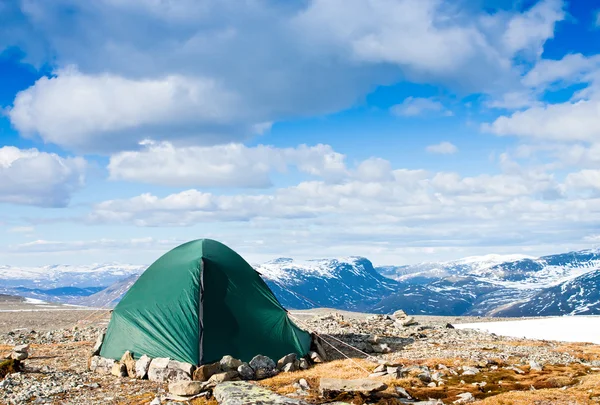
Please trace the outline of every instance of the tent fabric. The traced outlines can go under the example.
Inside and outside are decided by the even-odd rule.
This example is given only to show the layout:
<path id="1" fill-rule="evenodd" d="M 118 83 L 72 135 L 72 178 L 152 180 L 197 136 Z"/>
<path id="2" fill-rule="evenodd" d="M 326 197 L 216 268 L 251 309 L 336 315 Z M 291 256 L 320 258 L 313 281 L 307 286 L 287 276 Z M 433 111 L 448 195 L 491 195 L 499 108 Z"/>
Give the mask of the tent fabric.
<path id="1" fill-rule="evenodd" d="M 223 244 L 209 239 L 199 239 L 179 246 L 162 256 L 144 272 L 114 309 L 101 350 L 100 356 L 119 360 L 127 349 L 137 358 L 145 354 L 151 358 L 164 357 L 197 365 L 215 362 L 227 354 L 246 362 L 259 353 L 275 359 L 294 352 L 302 357 L 309 351 L 311 336 L 292 322 L 284 309 L 257 272 L 238 254 Z"/>

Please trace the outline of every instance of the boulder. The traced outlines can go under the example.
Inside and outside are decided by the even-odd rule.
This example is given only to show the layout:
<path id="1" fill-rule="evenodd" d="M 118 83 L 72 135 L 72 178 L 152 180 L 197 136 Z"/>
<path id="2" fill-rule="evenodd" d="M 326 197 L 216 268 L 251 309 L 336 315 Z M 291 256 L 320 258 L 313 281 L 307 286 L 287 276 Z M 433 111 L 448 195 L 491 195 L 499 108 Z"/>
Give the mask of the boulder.
<path id="1" fill-rule="evenodd" d="M 454 404 L 463 404 L 473 402 L 476 400 L 470 392 L 465 392 L 456 396 L 460 399 L 457 399 L 457 400 L 452 403 Z"/>
<path id="2" fill-rule="evenodd" d="M 413 316 L 409 316 L 404 319 L 400 321 L 402 326 L 406 327 L 408 326 L 417 325 L 418 323 Z"/>
<path id="3" fill-rule="evenodd" d="M 237 371 L 229 371 L 220 373 L 212 375 L 208 381 L 209 384 L 219 384 L 228 381 L 238 380 L 239 375 L 238 375 Z"/>
<path id="4" fill-rule="evenodd" d="M 103 332 L 99 334 L 92 350 L 92 356 L 97 355 L 100 353 L 101 348 L 105 335 L 105 333 Z"/>
<path id="5" fill-rule="evenodd" d="M 376 344 L 372 345 L 373 351 L 376 353 L 389 353 L 391 352 L 391 348 L 385 343 L 378 343 L 380 344 Z"/>
<path id="6" fill-rule="evenodd" d="M 112 367 L 111 372 L 111 374 L 117 377 L 126 377 L 127 375 L 127 368 L 125 364 L 120 364 L 122 363 L 115 362 Z"/>
<path id="7" fill-rule="evenodd" d="M 28 344 L 25 344 L 16 346 L 13 348 L 13 352 L 23 353 L 27 353 L 30 347 L 30 345 Z"/>
<path id="8" fill-rule="evenodd" d="M 540 364 L 532 360 L 532 361 L 529 362 L 531 372 L 532 371 L 542 371 L 543 369 L 543 365 Z"/>
<path id="9" fill-rule="evenodd" d="M 388 366 L 384 368 L 387 373 L 395 378 L 399 378 L 400 376 L 400 372 L 401 368 L 400 367 Z"/>
<path id="10" fill-rule="evenodd" d="M 309 364 L 307 360 L 305 358 L 301 358 L 299 361 L 299 367 L 301 370 L 305 370 L 309 368 Z"/>
<path id="11" fill-rule="evenodd" d="M 409 399 L 409 400 L 412 399 L 411 395 L 407 392 L 405 388 L 401 387 L 395 387 L 395 390 L 398 395 L 402 398 Z"/>
<path id="12" fill-rule="evenodd" d="M 312 342 L 311 346 L 315 349 L 312 349 L 317 352 L 323 361 L 327 359 L 327 355 L 322 343 L 322 339 L 317 335 L 313 333 L 314 334 L 311 334 L 312 338 Z"/>
<path id="13" fill-rule="evenodd" d="M 382 377 L 387 375 L 387 372 L 385 371 L 381 371 L 383 372 L 375 372 L 370 374 L 369 377 L 370 378 Z"/>
<path id="14" fill-rule="evenodd" d="M 171 394 L 182 396 L 193 396 L 198 394 L 207 389 L 210 384 L 206 382 L 194 381 L 180 381 L 178 382 L 171 383 L 168 385 L 168 389 Z"/>
<path id="15" fill-rule="evenodd" d="M 207 381 L 215 374 L 222 372 L 220 362 L 213 363 L 207 364 L 202 365 L 196 369 L 193 375 L 195 381 Z"/>
<path id="16" fill-rule="evenodd" d="M 90 371 L 95 372 L 101 374 L 110 374 L 115 363 L 115 360 L 111 359 L 107 359 L 99 356 L 94 356 L 90 359 L 89 366 Z"/>
<path id="17" fill-rule="evenodd" d="M 310 388 L 310 386 L 306 380 L 306 379 L 301 378 L 298 382 L 298 386 L 299 385 L 301 389 L 305 390 L 309 390 Z"/>
<path id="18" fill-rule="evenodd" d="M 147 377 L 149 367 L 152 360 L 151 358 L 146 355 L 144 355 L 136 362 L 135 367 L 135 377 L 139 379 L 143 379 Z"/>
<path id="19" fill-rule="evenodd" d="M 126 366 L 125 367 L 127 372 L 127 375 L 131 378 L 135 378 L 136 376 L 136 363 L 131 353 L 132 352 L 126 351 L 123 355 L 120 361 L 121 364 Z"/>
<path id="20" fill-rule="evenodd" d="M 396 310 L 392 315 L 393 318 L 398 319 L 402 319 L 407 317 L 407 314 L 402 310 Z"/>
<path id="21" fill-rule="evenodd" d="M 463 366 L 462 368 L 463 370 L 462 375 L 475 375 L 480 373 L 478 372 L 480 372 L 478 368 L 469 366 Z"/>
<path id="22" fill-rule="evenodd" d="M 243 363 L 238 367 L 237 371 L 241 379 L 246 380 L 253 380 L 254 378 L 254 371 L 247 363 Z"/>
<path id="23" fill-rule="evenodd" d="M 245 381 L 239 381 L 237 382 L 225 382 L 216 386 L 213 391 L 213 395 L 220 405 L 260 405 L 264 404 L 279 405 L 308 405 L 305 401 L 289 398 L 275 393 L 267 389 Z"/>
<path id="24" fill-rule="evenodd" d="M 29 355 L 28 354 L 27 352 L 12 352 L 10 358 L 14 360 L 21 361 L 27 359 Z"/>
<path id="25" fill-rule="evenodd" d="M 156 382 L 168 382 L 187 381 L 191 380 L 191 373 L 193 366 L 183 363 L 171 360 L 167 358 L 156 358 L 151 361 L 148 371 L 148 380 Z"/>
<path id="26" fill-rule="evenodd" d="M 308 354 L 313 363 L 322 363 L 323 361 L 323 360 L 319 354 L 313 351 L 309 351 Z"/>
<path id="27" fill-rule="evenodd" d="M 283 367 L 282 371 L 286 372 L 290 372 L 297 371 L 299 368 L 299 362 L 297 361 L 293 361 L 295 362 L 288 363 Z"/>
<path id="28" fill-rule="evenodd" d="M 365 395 L 369 395 L 379 391 L 383 391 L 387 388 L 386 384 L 378 380 L 370 379 L 358 379 L 350 380 L 331 378 L 321 378 L 320 383 L 319 390 L 322 396 L 327 397 L 335 397 L 340 394 L 345 393 L 360 393 Z"/>
<path id="29" fill-rule="evenodd" d="M 281 358 L 277 363 L 277 369 L 281 370 L 288 364 L 293 363 L 297 360 L 297 356 L 295 353 L 291 353 Z"/>
<path id="30" fill-rule="evenodd" d="M 238 367 L 242 365 L 242 361 L 234 358 L 230 355 L 226 355 L 219 362 L 221 370 L 226 372 L 227 371 L 236 371 Z"/>
<path id="31" fill-rule="evenodd" d="M 385 364 L 379 364 L 373 371 L 373 373 L 376 373 L 386 371 L 386 367 L 387 368 Z"/>
<path id="32" fill-rule="evenodd" d="M 256 355 L 249 363 L 250 367 L 254 370 L 256 379 L 260 379 L 267 378 L 271 377 L 277 374 L 276 365 L 274 361 L 268 357 L 261 355 Z"/>

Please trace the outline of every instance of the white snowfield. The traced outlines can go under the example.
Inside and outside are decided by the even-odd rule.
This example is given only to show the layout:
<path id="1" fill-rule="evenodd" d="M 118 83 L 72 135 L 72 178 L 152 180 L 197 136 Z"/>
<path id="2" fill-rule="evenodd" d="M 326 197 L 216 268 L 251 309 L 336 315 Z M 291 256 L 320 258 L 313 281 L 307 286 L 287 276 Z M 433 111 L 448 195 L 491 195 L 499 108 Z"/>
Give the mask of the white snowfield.
<path id="1" fill-rule="evenodd" d="M 478 323 L 458 324 L 452 324 L 456 329 L 473 329 L 485 331 L 502 336 L 543 340 L 549 340 L 569 342 L 582 342 L 600 344 L 600 316 L 565 316 L 561 317 L 551 317 L 540 319 L 535 319 Z"/>

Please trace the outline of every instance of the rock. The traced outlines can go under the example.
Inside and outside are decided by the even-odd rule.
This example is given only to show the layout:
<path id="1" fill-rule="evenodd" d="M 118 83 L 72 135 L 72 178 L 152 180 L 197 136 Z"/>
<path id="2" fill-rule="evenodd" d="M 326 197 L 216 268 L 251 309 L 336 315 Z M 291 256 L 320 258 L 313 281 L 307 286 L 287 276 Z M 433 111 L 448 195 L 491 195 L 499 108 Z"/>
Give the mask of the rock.
<path id="1" fill-rule="evenodd" d="M 440 372 L 436 372 L 431 375 L 431 379 L 434 381 L 441 381 L 444 376 L 445 375 Z"/>
<path id="2" fill-rule="evenodd" d="M 293 361 L 295 362 L 288 363 L 283 367 L 282 371 L 287 372 L 291 372 L 296 371 L 299 369 L 297 361 Z"/>
<path id="3" fill-rule="evenodd" d="M 101 374 L 110 374 L 115 363 L 115 360 L 111 359 L 107 359 L 99 356 L 94 356 L 90 359 L 89 366 L 90 371 L 95 372 Z"/>
<path id="4" fill-rule="evenodd" d="M 408 399 L 412 399 L 411 395 L 405 389 L 401 387 L 395 387 L 395 390 L 398 395 L 403 398 Z"/>
<path id="5" fill-rule="evenodd" d="M 381 338 L 377 335 L 371 335 L 367 338 L 367 342 L 371 344 L 377 344 L 381 342 Z"/>
<path id="6" fill-rule="evenodd" d="M 147 377 L 148 370 L 152 359 L 146 355 L 143 355 L 137 362 L 136 360 L 135 369 L 135 377 L 139 379 L 143 379 Z"/>
<path id="7" fill-rule="evenodd" d="M 455 328 L 452 324 L 448 323 L 444 326 L 448 329 L 455 329 Z"/>
<path id="8" fill-rule="evenodd" d="M 437 384 L 434 382 L 430 382 L 432 383 L 427 384 L 428 387 L 433 388 L 437 387 Z"/>
<path id="9" fill-rule="evenodd" d="M 508 367 L 505 367 L 505 369 L 514 371 L 518 374 L 524 374 L 526 373 L 522 370 L 516 367 L 512 366 Z"/>
<path id="10" fill-rule="evenodd" d="M 313 363 L 322 363 L 323 361 L 323 360 L 319 354 L 313 351 L 310 351 L 308 354 Z"/>
<path id="11" fill-rule="evenodd" d="M 207 383 L 218 384 L 228 381 L 231 381 L 237 379 L 239 375 L 238 375 L 237 371 L 228 371 L 226 372 L 219 373 L 212 376 L 211 376 Z"/>
<path id="12" fill-rule="evenodd" d="M 387 372 L 385 371 L 381 371 L 383 372 L 376 372 L 372 373 L 367 377 L 372 378 L 373 378 L 385 376 L 387 375 Z"/>
<path id="13" fill-rule="evenodd" d="M 475 400 L 475 399 L 471 393 L 470 392 L 466 392 L 458 395 L 457 396 L 459 399 L 453 402 L 453 404 L 463 404 L 476 401 Z"/>
<path id="14" fill-rule="evenodd" d="M 238 367 L 237 371 L 241 379 L 246 380 L 253 380 L 255 375 L 253 370 L 247 363 L 243 363 Z"/>
<path id="15" fill-rule="evenodd" d="M 372 345 L 373 351 L 376 353 L 389 353 L 391 352 L 391 348 L 385 343 L 378 343 L 380 344 L 376 344 Z"/>
<path id="16" fill-rule="evenodd" d="M 10 358 L 12 358 L 14 360 L 20 361 L 24 360 L 28 358 L 28 353 L 26 352 L 12 352 Z"/>
<path id="17" fill-rule="evenodd" d="M 301 370 L 305 370 L 309 368 L 309 364 L 307 360 L 305 358 L 301 358 L 299 361 L 299 367 Z"/>
<path id="18" fill-rule="evenodd" d="M 214 397 L 220 405 L 257 405 L 261 404 L 282 405 L 308 405 L 305 401 L 289 398 L 275 393 L 267 389 L 242 380 L 237 382 L 225 382 L 216 386 L 213 392 Z"/>
<path id="19" fill-rule="evenodd" d="M 318 353 L 322 360 L 327 360 L 327 356 L 326 351 L 325 351 L 321 342 L 321 338 L 315 334 L 313 334 L 315 333 L 311 334 L 312 338 L 312 346 L 316 349 L 314 350 Z"/>
<path id="20" fill-rule="evenodd" d="M 277 369 L 282 370 L 283 370 L 284 366 L 288 364 L 293 363 L 297 360 L 297 356 L 295 353 L 291 353 L 281 358 L 277 363 Z"/>
<path id="21" fill-rule="evenodd" d="M 379 372 L 386 371 L 387 366 L 384 364 L 379 364 L 373 371 L 373 373 L 377 373 Z"/>
<path id="22" fill-rule="evenodd" d="M 372 379 L 358 379 L 350 380 L 331 378 L 321 378 L 319 389 L 320 394 L 325 397 L 334 397 L 342 393 L 359 393 L 367 395 L 384 390 L 388 387 L 386 384 L 380 381 Z"/>
<path id="23" fill-rule="evenodd" d="M 392 315 L 393 318 L 398 319 L 402 319 L 407 317 L 408 315 L 402 310 L 396 310 Z"/>
<path id="24" fill-rule="evenodd" d="M 409 316 L 408 317 L 401 321 L 402 326 L 406 327 L 408 326 L 417 325 L 418 323 L 413 316 Z"/>
<path id="25" fill-rule="evenodd" d="M 417 375 L 417 378 L 421 380 L 422 382 L 426 383 L 430 383 L 431 381 L 431 375 L 429 371 L 427 370 L 425 370 L 423 371 Z"/>
<path id="26" fill-rule="evenodd" d="M 111 372 L 111 374 L 117 377 L 126 377 L 127 375 L 127 369 L 125 364 L 121 364 L 117 362 L 115 362 L 112 367 Z"/>
<path id="27" fill-rule="evenodd" d="M 191 380 L 191 372 L 193 366 L 183 363 L 171 360 L 167 358 L 156 358 L 151 361 L 148 371 L 148 380 L 156 382 L 168 382 L 186 381 Z M 187 370 L 191 371 L 187 372 Z"/>
<path id="28" fill-rule="evenodd" d="M 205 390 L 208 386 L 210 384 L 206 382 L 194 381 L 181 381 L 179 382 L 169 383 L 168 388 L 169 392 L 175 395 L 184 396 L 193 396 L 198 394 Z"/>
<path id="29" fill-rule="evenodd" d="M 542 371 L 543 369 L 543 365 L 540 364 L 532 360 L 532 361 L 529 362 L 530 368 L 533 371 Z"/>
<path id="30" fill-rule="evenodd" d="M 13 352 L 22 353 L 27 353 L 30 347 L 30 345 L 28 344 L 25 344 L 16 346 L 13 348 Z"/>
<path id="31" fill-rule="evenodd" d="M 136 363 L 131 353 L 132 352 L 126 351 L 123 355 L 120 361 L 121 364 L 125 366 L 127 374 L 130 378 L 135 378 L 136 376 Z"/>
<path id="32" fill-rule="evenodd" d="M 234 358 L 230 355 L 226 355 L 219 362 L 221 370 L 226 372 L 229 371 L 236 371 L 238 367 L 242 365 L 242 361 Z"/>
<path id="33" fill-rule="evenodd" d="M 249 363 L 250 367 L 254 370 L 256 379 L 261 379 L 271 377 L 277 374 L 276 369 L 276 365 L 274 361 L 268 357 L 261 355 L 256 355 Z"/>
<path id="34" fill-rule="evenodd" d="M 300 379 L 298 382 L 299 386 L 304 390 L 309 390 L 310 388 L 309 384 L 308 383 L 305 379 Z"/>
<path id="35" fill-rule="evenodd" d="M 387 374 L 388 374 L 395 378 L 400 378 L 400 372 L 401 368 L 400 367 L 392 366 L 387 366 L 386 369 Z"/>
<path id="36" fill-rule="evenodd" d="M 94 355 L 98 355 L 100 352 L 101 348 L 105 335 L 105 333 L 103 332 L 99 334 L 92 350 L 92 356 Z"/>
<path id="37" fill-rule="evenodd" d="M 196 369 L 193 375 L 193 380 L 198 381 L 207 381 L 215 374 L 222 372 L 220 362 L 216 362 L 214 363 L 202 365 Z"/>
<path id="38" fill-rule="evenodd" d="M 480 372 L 478 368 L 469 366 L 463 366 L 462 368 L 463 370 L 462 375 L 475 375 L 480 373 L 478 372 Z"/>

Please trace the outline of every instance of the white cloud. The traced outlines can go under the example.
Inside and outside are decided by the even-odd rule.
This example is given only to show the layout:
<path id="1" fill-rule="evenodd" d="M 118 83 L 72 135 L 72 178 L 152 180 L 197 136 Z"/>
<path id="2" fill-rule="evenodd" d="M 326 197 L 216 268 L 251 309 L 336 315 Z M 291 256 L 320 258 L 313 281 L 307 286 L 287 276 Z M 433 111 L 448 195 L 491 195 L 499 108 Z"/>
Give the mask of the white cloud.
<path id="1" fill-rule="evenodd" d="M 395 105 L 391 107 L 391 112 L 396 115 L 409 117 L 423 115 L 430 113 L 434 113 L 446 116 L 451 116 L 453 113 L 445 108 L 442 103 L 433 99 L 408 97 L 400 104 Z"/>
<path id="2" fill-rule="evenodd" d="M 566 187 L 575 189 L 584 190 L 600 190 L 600 170 L 595 170 L 588 169 L 577 172 L 568 174 L 566 178 L 565 183 Z"/>
<path id="3" fill-rule="evenodd" d="M 47 240 L 41 239 L 25 243 L 10 245 L 7 250 L 12 253 L 32 254 L 41 253 L 87 252 L 111 250 L 131 250 L 129 249 L 142 250 L 161 251 L 172 248 L 185 241 L 182 240 L 170 239 L 158 239 L 149 237 L 143 238 L 121 239 L 103 239 L 87 240 L 65 241 Z"/>
<path id="4" fill-rule="evenodd" d="M 279 148 L 261 145 L 254 147 L 248 147 L 241 144 L 230 144 L 205 147 L 176 147 L 167 142 L 144 142 L 144 149 L 140 151 L 122 152 L 111 156 L 108 167 L 111 180 L 123 180 L 172 186 L 197 187 L 266 187 L 271 185 L 270 174 L 273 171 L 283 172 L 292 166 L 305 173 L 330 179 L 346 177 L 345 156 L 336 152 L 329 145 L 318 145 L 310 147 L 304 145 L 294 148 Z"/>
<path id="5" fill-rule="evenodd" d="M 30 234 L 34 232 L 35 230 L 35 228 L 31 226 L 19 226 L 17 227 L 13 227 L 7 230 L 7 232 L 12 233 L 19 233 Z"/>
<path id="6" fill-rule="evenodd" d="M 12 124 L 26 136 L 36 136 L 70 150 L 104 153 L 133 149 L 144 139 L 167 140 L 178 145 L 204 145 L 240 141 L 280 120 L 333 113 L 350 106 L 376 86 L 392 84 L 405 79 L 420 82 L 444 83 L 456 89 L 479 92 L 506 90 L 519 82 L 519 72 L 512 63 L 515 53 L 525 50 L 537 55 L 545 40 L 551 37 L 554 23 L 562 19 L 561 1 L 543 0 L 522 15 L 515 12 L 489 13 L 448 5 L 437 0 L 315 0 L 282 6 L 273 2 L 203 1 L 166 2 L 105 0 L 97 3 L 63 0 L 53 5 L 41 0 L 29 0 L 21 9 L 23 19 L 36 29 L 24 43 L 25 50 L 34 53 L 39 49 L 50 49 L 55 65 L 79 67 L 59 70 L 54 77 L 41 79 L 17 96 L 9 113 Z M 432 101 L 412 109 L 444 111 Z M 69 11 L 69 20 L 61 19 L 62 11 Z M 43 42 L 33 46 L 36 38 Z"/>
<path id="7" fill-rule="evenodd" d="M 525 86 L 534 87 L 546 86 L 558 81 L 562 81 L 568 84 L 570 83 L 586 81 L 592 79 L 587 75 L 592 71 L 600 67 L 600 56 L 587 57 L 579 54 L 567 54 L 562 59 L 556 60 L 545 59 L 541 60 L 524 76 L 522 81 Z"/>
<path id="8" fill-rule="evenodd" d="M 430 153 L 441 154 L 453 154 L 457 152 L 458 148 L 453 144 L 449 142 L 445 141 L 438 144 L 430 145 L 426 147 L 426 151 Z"/>
<path id="9" fill-rule="evenodd" d="M 36 149 L 21 150 L 15 147 L 7 146 L 0 148 L 0 202 L 48 207 L 61 207 L 67 205 L 73 192 L 77 190 L 83 185 L 86 163 L 82 158 L 64 158 L 55 154 L 40 152 Z"/>

